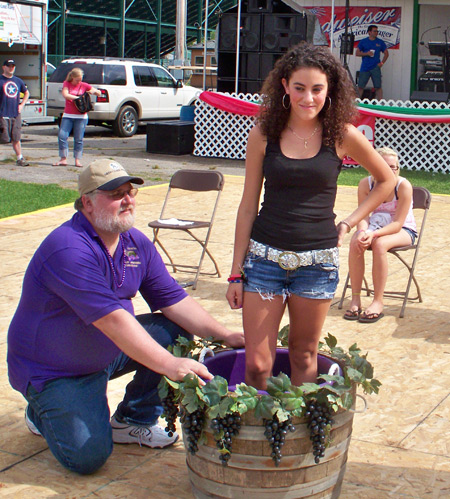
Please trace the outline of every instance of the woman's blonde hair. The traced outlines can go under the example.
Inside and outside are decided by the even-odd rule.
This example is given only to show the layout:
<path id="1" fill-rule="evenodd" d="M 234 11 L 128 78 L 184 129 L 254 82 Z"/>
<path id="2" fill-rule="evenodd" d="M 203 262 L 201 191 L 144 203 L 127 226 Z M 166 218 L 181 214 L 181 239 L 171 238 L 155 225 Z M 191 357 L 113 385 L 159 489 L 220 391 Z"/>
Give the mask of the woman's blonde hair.
<path id="1" fill-rule="evenodd" d="M 65 81 L 71 82 L 73 79 L 81 76 L 82 78 L 84 75 L 84 73 L 82 69 L 78 68 L 73 68 L 67 75 Z"/>
<path id="2" fill-rule="evenodd" d="M 396 166 L 400 168 L 398 153 L 394 150 L 388 147 L 380 147 L 382 148 L 377 148 L 376 151 L 382 156 L 394 156 L 396 159 Z"/>

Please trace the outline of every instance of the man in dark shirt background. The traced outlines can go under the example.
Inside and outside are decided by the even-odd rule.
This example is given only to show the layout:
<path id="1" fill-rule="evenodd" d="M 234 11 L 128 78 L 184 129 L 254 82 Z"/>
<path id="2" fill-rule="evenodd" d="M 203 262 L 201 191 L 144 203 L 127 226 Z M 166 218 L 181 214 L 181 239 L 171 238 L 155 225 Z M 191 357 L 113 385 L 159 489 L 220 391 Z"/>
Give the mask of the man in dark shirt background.
<path id="1" fill-rule="evenodd" d="M 17 166 L 29 166 L 29 164 L 24 158 L 21 151 L 21 114 L 26 103 L 29 97 L 29 92 L 23 80 L 14 75 L 16 65 L 14 59 L 8 59 L 3 62 L 3 72 L 0 78 L 0 143 L 7 143 L 11 142 L 14 150 L 17 156 Z M 22 103 L 20 100 L 20 93 L 23 93 Z"/>

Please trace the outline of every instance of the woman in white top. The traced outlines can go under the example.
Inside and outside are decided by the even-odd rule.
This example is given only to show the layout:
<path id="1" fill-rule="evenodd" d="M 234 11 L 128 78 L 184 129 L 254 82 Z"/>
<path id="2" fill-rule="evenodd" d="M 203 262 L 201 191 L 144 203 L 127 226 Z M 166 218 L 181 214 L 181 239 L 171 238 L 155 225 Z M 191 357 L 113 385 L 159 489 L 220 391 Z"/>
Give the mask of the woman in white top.
<path id="1" fill-rule="evenodd" d="M 408 180 L 399 176 L 400 170 L 398 155 L 395 150 L 385 147 L 376 150 L 390 167 L 397 178 L 397 183 L 394 190 L 378 208 L 370 215 L 357 224 L 357 230 L 350 243 L 349 262 L 349 269 L 352 292 L 352 298 L 350 308 L 344 313 L 344 319 L 351 320 L 357 320 L 364 323 L 373 323 L 383 317 L 383 295 L 387 279 L 388 269 L 387 252 L 391 248 L 413 244 L 417 235 L 415 222 L 412 210 L 412 186 Z M 365 267 L 364 256 L 365 252 L 368 248 L 372 249 L 373 256 L 372 273 L 374 292 L 374 297 L 372 302 L 363 313 L 361 306 L 361 290 Z M 358 188 L 358 201 L 359 205 L 365 199 L 372 189 L 374 184 L 372 177 L 366 177 L 360 181 Z"/>

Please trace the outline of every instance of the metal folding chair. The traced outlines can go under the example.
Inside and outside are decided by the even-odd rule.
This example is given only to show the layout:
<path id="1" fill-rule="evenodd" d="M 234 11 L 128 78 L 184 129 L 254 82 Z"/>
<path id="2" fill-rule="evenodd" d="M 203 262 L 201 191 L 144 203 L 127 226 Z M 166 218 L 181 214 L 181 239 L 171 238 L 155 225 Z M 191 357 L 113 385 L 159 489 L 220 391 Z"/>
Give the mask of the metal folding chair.
<path id="1" fill-rule="evenodd" d="M 159 219 L 149 222 L 148 226 L 152 228 L 154 236 L 153 240 L 154 244 L 159 246 L 168 258 L 170 263 L 166 263 L 167 266 L 171 266 L 174 273 L 178 272 L 195 272 L 194 280 L 186 283 L 180 283 L 184 287 L 192 286 L 195 291 L 199 275 L 215 275 L 221 277 L 218 265 L 213 256 L 207 247 L 209 240 L 219 200 L 224 184 L 224 177 L 220 172 L 207 170 L 179 170 L 172 176 L 161 212 Z M 172 194 L 175 189 L 197 192 L 218 191 L 215 200 L 210 219 L 202 221 L 182 218 L 183 214 L 173 217 L 173 211 Z M 192 265 L 175 263 L 168 251 L 162 243 L 159 234 L 162 229 L 181 231 L 193 238 L 202 248 L 200 259 L 198 265 Z M 202 272 L 201 270 L 205 254 L 210 258 L 213 263 L 215 268 L 215 272 Z M 192 231 L 197 229 L 207 229 L 205 238 L 195 235 Z M 171 214 L 171 219 L 164 218 L 169 210 Z"/>
<path id="2" fill-rule="evenodd" d="M 425 225 L 427 215 L 431 202 L 431 194 L 426 188 L 420 187 L 413 187 L 413 207 L 414 211 L 423 210 L 423 215 L 420 223 L 420 221 L 415 213 L 416 221 L 420 228 L 415 244 L 401 247 L 392 248 L 388 252 L 396 257 L 401 261 L 408 271 L 409 275 L 405 291 L 385 291 L 383 296 L 394 298 L 398 298 L 403 299 L 399 317 L 403 318 L 407 301 L 414 301 L 423 302 L 422 298 L 420 288 L 414 273 L 418 257 L 419 250 Z M 350 286 L 350 276 L 348 272 L 340 300 L 338 305 L 338 309 L 342 309 L 343 304 L 347 290 Z M 364 276 L 361 292 L 366 292 L 368 297 L 375 292 L 369 287 L 366 279 Z M 413 251 L 413 257 L 410 264 L 403 258 L 402 254 L 409 251 Z M 412 282 L 414 282 L 416 289 L 416 296 L 410 297 L 409 295 Z"/>

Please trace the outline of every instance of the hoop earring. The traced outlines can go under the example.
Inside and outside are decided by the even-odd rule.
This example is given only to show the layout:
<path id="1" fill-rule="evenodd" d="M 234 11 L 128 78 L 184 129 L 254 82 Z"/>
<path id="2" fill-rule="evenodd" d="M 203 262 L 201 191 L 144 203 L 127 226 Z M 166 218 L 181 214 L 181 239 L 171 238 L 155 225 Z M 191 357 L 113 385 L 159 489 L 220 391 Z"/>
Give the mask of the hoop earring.
<path id="1" fill-rule="evenodd" d="M 282 101 L 282 105 L 285 110 L 288 110 L 290 108 L 291 104 L 289 96 L 286 92 L 283 96 Z M 285 98 L 287 97 L 289 98 L 289 102 L 287 106 L 286 103 Z"/>
<path id="2" fill-rule="evenodd" d="M 332 100 L 330 96 L 327 96 L 326 99 L 328 99 L 328 104 L 325 108 L 325 111 L 327 111 L 331 108 L 332 102 Z"/>

